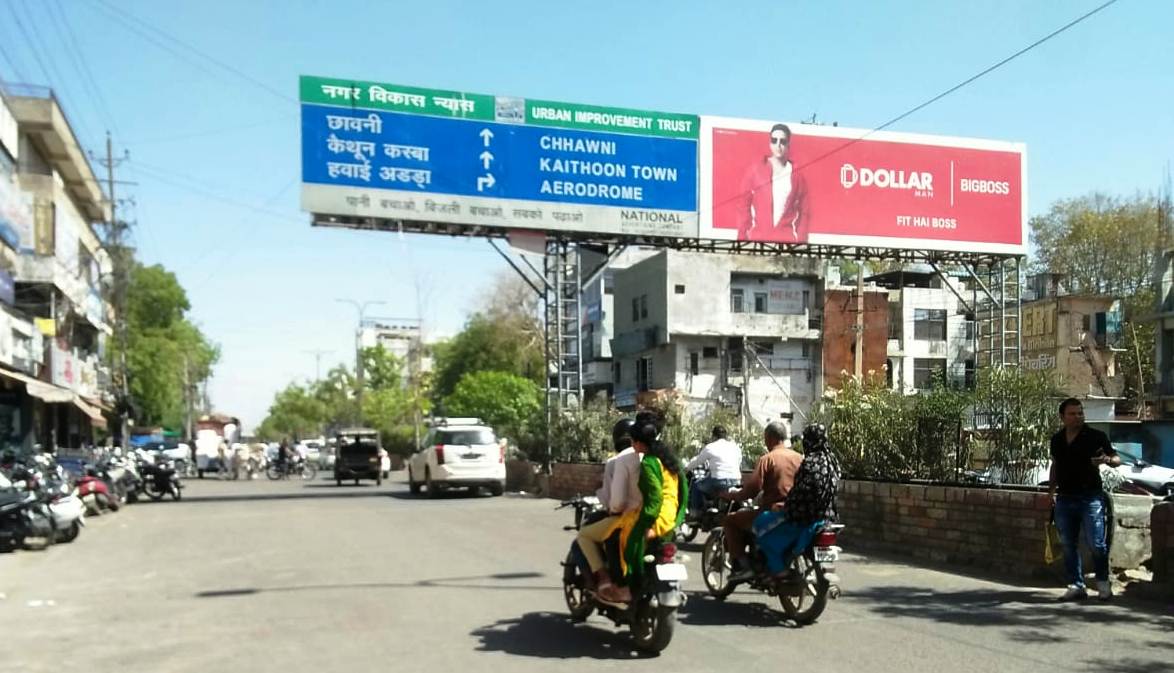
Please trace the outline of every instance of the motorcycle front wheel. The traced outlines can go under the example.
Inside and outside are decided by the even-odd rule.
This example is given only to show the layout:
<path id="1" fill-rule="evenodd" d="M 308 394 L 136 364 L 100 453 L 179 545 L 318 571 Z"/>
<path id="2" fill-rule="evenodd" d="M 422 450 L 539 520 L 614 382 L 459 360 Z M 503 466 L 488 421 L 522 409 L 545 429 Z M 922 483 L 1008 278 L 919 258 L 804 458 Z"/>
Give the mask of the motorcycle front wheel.
<path id="1" fill-rule="evenodd" d="M 316 477 L 317 473 L 317 468 L 311 463 L 307 463 L 302 466 L 301 472 L 303 480 L 312 480 Z"/>
<path id="2" fill-rule="evenodd" d="M 573 550 L 568 553 L 564 565 L 563 581 L 565 600 L 573 621 L 582 622 L 590 616 L 594 607 L 588 595 L 589 578 L 585 574 L 577 561 Z"/>
<path id="3" fill-rule="evenodd" d="M 732 572 L 732 568 L 724 544 L 724 535 L 721 528 L 715 528 L 710 533 L 706 541 L 702 556 L 702 567 L 703 579 L 709 593 L 720 600 L 729 596 L 735 589 L 729 578 Z"/>
<path id="4" fill-rule="evenodd" d="M 802 625 L 808 625 L 814 623 L 826 608 L 828 597 L 828 582 L 824 579 L 822 569 L 804 554 L 800 554 L 792 561 L 791 569 L 800 580 L 797 586 L 787 588 L 791 590 L 779 591 L 779 599 L 783 610 L 787 617 Z"/>

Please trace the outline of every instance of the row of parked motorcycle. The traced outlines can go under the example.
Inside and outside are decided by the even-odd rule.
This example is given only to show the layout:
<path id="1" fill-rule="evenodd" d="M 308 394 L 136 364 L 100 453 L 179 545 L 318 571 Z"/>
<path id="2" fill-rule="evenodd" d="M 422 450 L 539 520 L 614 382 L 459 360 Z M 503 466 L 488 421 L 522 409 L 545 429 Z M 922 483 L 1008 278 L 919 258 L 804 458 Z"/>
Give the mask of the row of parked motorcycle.
<path id="1" fill-rule="evenodd" d="M 85 517 L 115 512 L 124 505 L 146 499 L 158 501 L 168 497 L 179 501 L 182 497 L 182 485 L 174 462 L 158 454 L 135 452 L 125 455 L 116 450 L 95 456 L 94 461 L 81 465 L 81 472 L 71 472 L 56 461 L 52 454 L 37 453 L 21 458 L 6 454 L 0 462 L 0 552 L 30 547 L 29 539 L 39 539 L 41 548 L 60 542 L 73 542 L 85 525 Z"/>

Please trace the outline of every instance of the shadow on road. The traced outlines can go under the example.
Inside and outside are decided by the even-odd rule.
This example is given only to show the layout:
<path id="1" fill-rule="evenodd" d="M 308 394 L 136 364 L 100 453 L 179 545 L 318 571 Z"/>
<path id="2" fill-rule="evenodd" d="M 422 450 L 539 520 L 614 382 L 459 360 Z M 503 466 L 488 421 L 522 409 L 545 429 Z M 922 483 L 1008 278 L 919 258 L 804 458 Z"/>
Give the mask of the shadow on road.
<path id="1" fill-rule="evenodd" d="M 726 600 L 719 600 L 703 592 L 690 592 L 688 602 L 678 611 L 678 620 L 683 624 L 694 626 L 726 626 L 732 624 L 751 627 L 768 627 L 775 628 L 793 625 L 780 610 L 773 609 L 770 605 L 760 600 L 753 602 L 741 602 Z M 764 594 L 759 594 L 760 599 L 770 598 Z"/>
<path id="2" fill-rule="evenodd" d="M 396 491 L 387 494 L 396 499 L 425 501 L 430 499 L 439 500 L 472 499 L 490 498 L 495 497 L 491 495 L 483 489 L 477 488 L 462 488 L 458 489 L 447 489 L 439 491 L 436 496 L 430 496 L 426 491 L 419 494 L 413 494 L 406 490 Z"/>
<path id="3" fill-rule="evenodd" d="M 555 659 L 576 659 L 581 658 L 630 660 L 652 656 L 636 651 L 626 636 L 620 632 L 598 628 L 591 624 L 573 624 L 567 615 L 544 612 L 530 612 L 518 618 L 505 619 L 475 630 L 469 634 L 481 640 L 476 649 L 482 651 L 503 652 L 511 655 Z"/>
<path id="4" fill-rule="evenodd" d="M 226 598 L 256 595 L 266 593 L 286 593 L 316 591 L 421 588 L 435 588 L 496 591 L 503 590 L 551 591 L 560 589 L 560 585 L 554 584 L 547 585 L 487 584 L 483 581 L 502 582 L 545 577 L 545 573 L 533 572 L 520 572 L 516 573 L 500 573 L 487 575 L 431 579 L 400 582 L 372 582 L 263 587 L 240 587 L 200 591 L 193 595 L 197 598 Z"/>
<path id="5" fill-rule="evenodd" d="M 1174 617 L 1164 614 L 1157 608 L 1130 602 L 1127 609 L 1113 603 L 1106 604 L 1091 598 L 1078 603 L 1058 601 L 1054 592 L 1043 592 L 1036 590 L 989 590 L 944 591 L 912 586 L 888 586 L 847 592 L 844 599 L 872 612 L 885 616 L 928 620 L 966 626 L 1015 627 L 1022 630 L 1015 637 L 1022 642 L 1053 641 L 1065 638 L 1069 622 L 1128 625 L 1132 627 L 1162 630 L 1174 629 Z"/>
<path id="6" fill-rule="evenodd" d="M 198 504 L 203 503 L 263 501 L 309 499 L 358 498 L 385 498 L 393 494 L 387 491 L 371 489 L 358 489 L 354 490 L 338 489 L 332 486 L 330 490 L 315 490 L 280 493 L 261 493 L 243 494 L 239 493 L 218 495 L 198 495 L 184 496 L 183 500 L 175 504 L 181 505 L 192 503 Z M 319 485 L 306 484 L 306 488 L 312 488 Z"/>

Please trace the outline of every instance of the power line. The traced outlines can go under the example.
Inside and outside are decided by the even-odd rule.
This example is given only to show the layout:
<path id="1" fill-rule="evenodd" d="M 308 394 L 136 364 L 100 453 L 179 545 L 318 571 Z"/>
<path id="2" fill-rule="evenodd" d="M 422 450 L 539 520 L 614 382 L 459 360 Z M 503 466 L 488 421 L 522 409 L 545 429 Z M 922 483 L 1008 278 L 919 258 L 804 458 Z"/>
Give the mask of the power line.
<path id="1" fill-rule="evenodd" d="M 72 96 L 63 94 L 68 94 L 65 80 L 52 57 L 52 52 L 41 39 L 40 33 L 37 29 L 36 17 L 24 0 L 20 0 L 20 4 L 28 15 L 28 19 L 31 27 L 31 36 L 29 31 L 21 20 L 15 1 L 10 4 L 12 15 L 28 47 L 50 86 L 63 99 L 73 100 Z M 84 135 L 92 140 L 93 137 L 87 124 L 83 121 L 84 117 L 78 117 L 78 126 Z M 40 51 L 44 51 L 45 61 L 41 59 Z"/>
<path id="2" fill-rule="evenodd" d="M 117 123 L 117 118 L 112 114 L 100 87 L 89 66 L 86 58 L 67 15 L 59 0 L 55 0 L 46 6 L 46 11 L 53 21 L 55 26 L 64 37 L 62 41 L 65 46 L 71 61 L 87 89 L 97 103 L 96 107 L 102 115 L 109 128 L 113 128 L 118 135 L 122 135 Z"/>
<path id="3" fill-rule="evenodd" d="M 167 32 L 132 14 L 111 5 L 104 0 L 93 0 L 99 5 L 127 20 L 132 21 L 211 63 L 223 70 L 267 92 L 284 101 L 298 103 L 298 101 L 265 83 L 218 59 Z"/>
<path id="4" fill-rule="evenodd" d="M 857 137 L 850 140 L 830 150 L 801 166 L 796 166 L 795 170 L 802 171 L 860 142 L 959 90 L 1056 37 L 1116 3 L 1119 0 L 1110 0 L 1076 18 L 1018 51 L 944 91 Z M 713 208 L 720 206 L 741 198 L 750 190 L 746 190 L 713 204 Z M 767 186 L 771 182 L 765 182 L 752 188 L 759 189 Z"/>

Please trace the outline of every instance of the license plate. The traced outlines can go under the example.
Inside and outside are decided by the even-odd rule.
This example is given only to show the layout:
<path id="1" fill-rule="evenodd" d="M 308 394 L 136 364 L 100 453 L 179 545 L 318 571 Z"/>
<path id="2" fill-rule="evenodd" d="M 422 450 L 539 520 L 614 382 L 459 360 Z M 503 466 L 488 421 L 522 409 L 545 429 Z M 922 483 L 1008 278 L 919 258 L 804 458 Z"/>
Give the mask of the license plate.
<path id="1" fill-rule="evenodd" d="M 481 454 L 475 453 L 466 453 L 461 456 L 463 459 L 470 460 L 477 459 L 481 458 Z"/>
<path id="2" fill-rule="evenodd" d="M 823 563 L 834 562 L 838 560 L 838 554 L 837 550 L 830 548 L 815 548 L 815 561 Z"/>
<path id="3" fill-rule="evenodd" d="M 687 578 L 687 570 L 685 565 L 673 563 L 674 564 L 662 564 L 657 566 L 657 575 L 658 579 L 666 581 L 685 581 Z"/>

